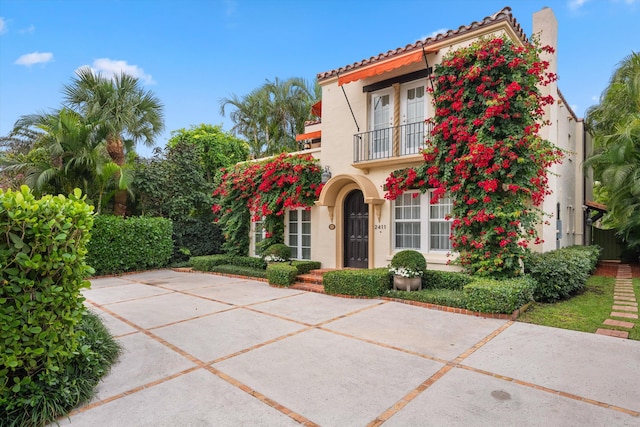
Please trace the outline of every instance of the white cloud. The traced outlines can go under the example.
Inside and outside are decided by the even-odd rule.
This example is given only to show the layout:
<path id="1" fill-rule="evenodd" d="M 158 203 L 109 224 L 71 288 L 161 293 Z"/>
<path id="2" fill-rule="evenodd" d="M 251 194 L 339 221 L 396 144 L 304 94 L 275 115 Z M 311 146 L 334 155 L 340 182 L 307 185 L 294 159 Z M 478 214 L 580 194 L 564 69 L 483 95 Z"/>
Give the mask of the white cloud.
<path id="1" fill-rule="evenodd" d="M 19 30 L 19 33 L 22 34 L 30 34 L 34 32 L 35 31 L 35 27 L 32 23 L 30 26 L 24 29 Z"/>
<path id="2" fill-rule="evenodd" d="M 597 96 L 592 96 L 591 99 L 592 101 L 597 102 L 598 102 L 600 98 Z"/>
<path id="3" fill-rule="evenodd" d="M 569 3 L 569 8 L 573 10 L 576 10 L 580 8 L 586 3 L 590 0 L 570 0 Z"/>
<path id="4" fill-rule="evenodd" d="M 92 65 L 83 65 L 77 69 L 90 68 L 95 73 L 99 73 L 108 78 L 112 78 L 121 73 L 125 73 L 139 79 L 146 84 L 155 84 L 155 82 L 150 74 L 146 74 L 143 69 L 135 65 L 128 64 L 127 61 L 121 60 L 113 60 L 108 58 L 95 59 Z"/>
<path id="5" fill-rule="evenodd" d="M 8 30 L 7 24 L 6 20 L 2 17 L 0 17 L 0 34 L 6 33 Z"/>
<path id="6" fill-rule="evenodd" d="M 423 36 L 421 40 L 425 40 L 428 38 L 434 37 L 438 35 L 438 34 L 445 33 L 450 29 L 446 28 L 440 28 L 425 36 Z"/>
<path id="7" fill-rule="evenodd" d="M 28 67 L 35 64 L 41 63 L 45 63 L 49 62 L 53 60 L 53 54 L 50 52 L 42 52 L 44 53 L 36 52 L 26 54 L 19 57 L 15 62 L 15 64 L 27 66 Z"/>
<path id="8" fill-rule="evenodd" d="M 226 7 L 226 14 L 227 16 L 231 16 L 235 14 L 237 7 L 237 2 L 234 0 L 225 0 L 224 3 Z"/>

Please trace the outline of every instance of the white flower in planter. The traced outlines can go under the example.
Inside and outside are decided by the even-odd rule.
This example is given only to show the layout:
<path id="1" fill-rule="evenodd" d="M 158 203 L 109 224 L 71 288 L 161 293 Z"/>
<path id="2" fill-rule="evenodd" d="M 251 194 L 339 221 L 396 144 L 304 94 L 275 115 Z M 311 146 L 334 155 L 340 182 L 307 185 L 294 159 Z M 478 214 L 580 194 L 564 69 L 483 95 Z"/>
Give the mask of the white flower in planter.
<path id="1" fill-rule="evenodd" d="M 411 268 L 399 267 L 390 267 L 389 270 L 390 273 L 396 276 L 411 278 L 420 276 L 424 273 L 422 271 L 410 269 Z"/>

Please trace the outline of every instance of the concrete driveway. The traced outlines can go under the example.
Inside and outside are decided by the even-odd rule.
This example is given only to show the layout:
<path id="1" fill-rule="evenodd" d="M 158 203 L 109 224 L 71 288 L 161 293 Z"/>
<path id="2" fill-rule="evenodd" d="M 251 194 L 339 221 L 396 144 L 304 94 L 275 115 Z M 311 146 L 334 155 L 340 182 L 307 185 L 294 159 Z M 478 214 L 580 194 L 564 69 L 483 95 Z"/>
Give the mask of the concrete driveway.
<path id="1" fill-rule="evenodd" d="M 59 423 L 74 426 L 335 426 L 485 426 L 531 425 L 536 426 L 640 426 L 640 342 L 499 320 L 443 312 L 382 300 L 341 298 L 297 290 L 274 288 L 258 281 L 166 270 L 92 280 L 92 289 L 85 291 L 88 306 L 101 316 L 125 349 L 118 362 L 99 386 L 94 400 Z"/>

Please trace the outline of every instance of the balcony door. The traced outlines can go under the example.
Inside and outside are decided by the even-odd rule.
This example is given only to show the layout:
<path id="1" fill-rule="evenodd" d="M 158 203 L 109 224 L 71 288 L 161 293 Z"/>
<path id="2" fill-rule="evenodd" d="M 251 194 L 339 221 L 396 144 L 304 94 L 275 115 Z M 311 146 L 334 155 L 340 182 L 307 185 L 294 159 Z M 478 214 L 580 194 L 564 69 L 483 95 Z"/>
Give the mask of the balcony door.
<path id="1" fill-rule="evenodd" d="M 393 123 L 393 93 L 392 89 L 386 89 L 384 90 L 372 93 L 371 98 L 371 129 L 372 133 L 369 146 L 369 159 L 387 158 L 390 156 L 392 139 Z"/>
<path id="2" fill-rule="evenodd" d="M 424 122 L 427 117 L 427 110 L 426 81 L 412 82 L 401 86 L 401 92 L 402 96 L 401 103 L 401 155 L 416 154 L 422 148 L 425 138 L 425 129 L 426 127 Z"/>

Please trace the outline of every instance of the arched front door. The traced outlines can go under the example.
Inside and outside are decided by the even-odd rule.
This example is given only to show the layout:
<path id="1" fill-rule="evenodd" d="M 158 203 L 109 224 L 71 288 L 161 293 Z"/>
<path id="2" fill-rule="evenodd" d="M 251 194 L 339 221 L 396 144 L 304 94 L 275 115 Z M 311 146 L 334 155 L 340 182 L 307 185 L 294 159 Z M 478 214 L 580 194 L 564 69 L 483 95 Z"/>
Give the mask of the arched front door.
<path id="1" fill-rule="evenodd" d="M 368 222 L 368 207 L 365 203 L 362 191 L 358 190 L 353 190 L 345 197 L 344 206 L 344 267 L 359 268 L 368 268 L 368 233 L 369 229 Z"/>

